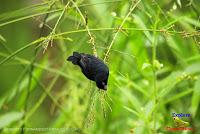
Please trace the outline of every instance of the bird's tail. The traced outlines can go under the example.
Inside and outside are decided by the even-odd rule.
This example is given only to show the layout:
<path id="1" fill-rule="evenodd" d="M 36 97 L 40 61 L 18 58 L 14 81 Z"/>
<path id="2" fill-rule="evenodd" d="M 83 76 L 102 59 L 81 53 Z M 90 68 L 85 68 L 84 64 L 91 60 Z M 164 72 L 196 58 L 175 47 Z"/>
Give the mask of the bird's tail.
<path id="1" fill-rule="evenodd" d="M 81 55 L 77 52 L 73 52 L 73 55 L 68 57 L 67 60 L 72 62 L 74 65 L 78 65 L 81 58 Z"/>

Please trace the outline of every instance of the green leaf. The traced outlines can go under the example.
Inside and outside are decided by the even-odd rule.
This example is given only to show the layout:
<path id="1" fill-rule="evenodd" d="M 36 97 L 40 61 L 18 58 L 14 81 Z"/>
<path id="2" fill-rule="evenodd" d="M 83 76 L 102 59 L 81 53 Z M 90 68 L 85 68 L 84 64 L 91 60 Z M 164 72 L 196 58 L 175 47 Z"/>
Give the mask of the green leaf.
<path id="1" fill-rule="evenodd" d="M 127 107 L 128 106 L 123 106 L 126 110 L 134 114 L 139 117 L 140 117 L 140 114 L 136 111 L 131 108 Z"/>
<path id="2" fill-rule="evenodd" d="M 6 40 L 1 34 L 0 37 L 0 41 L 6 42 Z"/>
<path id="3" fill-rule="evenodd" d="M 142 70 L 147 69 L 145 68 L 151 67 L 151 64 L 149 63 L 144 63 L 142 66 Z"/>
<path id="4" fill-rule="evenodd" d="M 3 115 L 0 116 L 0 129 L 1 129 L 7 126 L 16 121 L 20 120 L 23 116 L 24 113 L 20 112 L 11 112 L 7 113 Z"/>
<path id="5" fill-rule="evenodd" d="M 1 97 L 0 102 L 0 109 L 1 109 L 5 101 L 5 97 Z"/>
<path id="6" fill-rule="evenodd" d="M 196 81 L 193 94 L 192 99 L 192 107 L 191 105 L 192 113 L 193 117 L 195 117 L 197 111 L 199 106 L 200 100 L 200 76 L 199 79 Z"/>

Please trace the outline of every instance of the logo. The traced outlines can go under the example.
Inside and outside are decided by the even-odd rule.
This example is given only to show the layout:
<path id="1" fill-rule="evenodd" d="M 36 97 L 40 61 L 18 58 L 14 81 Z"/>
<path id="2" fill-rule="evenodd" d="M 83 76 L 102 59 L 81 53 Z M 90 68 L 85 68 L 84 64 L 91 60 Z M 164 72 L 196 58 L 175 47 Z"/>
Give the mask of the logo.
<path id="1" fill-rule="evenodd" d="M 191 131 L 195 130 L 191 127 L 190 128 L 190 124 L 189 121 L 184 121 L 183 118 L 190 118 L 192 117 L 191 114 L 177 113 L 179 114 L 175 113 L 172 113 L 172 119 L 174 123 L 175 124 L 171 127 L 167 126 L 166 129 L 168 131 Z"/>

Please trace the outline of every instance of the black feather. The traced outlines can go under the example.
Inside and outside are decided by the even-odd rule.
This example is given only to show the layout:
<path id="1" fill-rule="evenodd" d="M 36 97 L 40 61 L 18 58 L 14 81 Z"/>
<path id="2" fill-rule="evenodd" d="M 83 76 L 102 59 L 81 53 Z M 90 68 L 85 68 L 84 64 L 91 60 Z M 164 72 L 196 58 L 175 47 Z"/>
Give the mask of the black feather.
<path id="1" fill-rule="evenodd" d="M 106 90 L 108 78 L 109 76 L 109 69 L 105 63 L 104 65 L 104 62 L 96 57 L 95 57 L 91 55 L 82 53 L 74 52 L 73 51 L 73 56 L 69 56 L 67 60 L 72 62 L 74 65 L 78 65 L 81 69 L 83 74 L 89 79 L 96 82 L 96 84 L 98 88 Z"/>
<path id="2" fill-rule="evenodd" d="M 77 65 L 79 60 L 80 59 L 75 58 L 77 57 L 71 56 L 70 57 L 69 56 L 67 60 L 70 61 L 75 65 Z"/>

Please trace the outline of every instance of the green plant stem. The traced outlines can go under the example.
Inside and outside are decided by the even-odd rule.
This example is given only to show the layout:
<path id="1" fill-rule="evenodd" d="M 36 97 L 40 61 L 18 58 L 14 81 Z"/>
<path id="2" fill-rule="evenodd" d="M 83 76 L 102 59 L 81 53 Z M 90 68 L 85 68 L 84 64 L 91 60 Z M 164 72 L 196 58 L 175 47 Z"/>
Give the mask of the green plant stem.
<path id="1" fill-rule="evenodd" d="M 46 11 L 39 13 L 26 16 L 21 17 L 16 19 L 11 20 L 6 22 L 0 23 L 0 27 L 10 24 L 20 21 L 32 18 L 38 16 L 50 13 L 54 13 L 62 11 L 64 9 L 60 8 L 62 9 L 58 9 L 47 11 Z M 80 5 L 77 7 L 81 8 L 79 7 L 85 7 L 94 5 L 107 3 L 120 2 L 120 0 L 116 0 L 118 1 L 109 1 L 101 2 L 93 4 L 86 4 Z M 75 7 L 70 7 L 73 8 L 77 8 Z M 43 4 L 42 2 L 41 6 Z"/>
<path id="2" fill-rule="evenodd" d="M 106 53 L 105 54 L 104 61 L 105 63 L 107 59 L 111 48 L 112 48 L 113 45 L 115 40 L 116 40 L 117 34 L 118 36 L 119 31 L 121 31 L 124 24 L 130 15 L 140 2 L 142 0 L 138 0 L 130 9 L 130 10 L 123 20 L 121 24 L 117 30 L 117 31 L 113 37 L 113 38 L 110 44 Z"/>
<path id="3" fill-rule="evenodd" d="M 152 44 L 152 61 L 153 67 L 152 65 L 153 77 L 153 85 L 154 99 L 154 103 L 153 114 L 152 112 L 153 116 L 153 133 L 157 133 L 156 126 L 156 117 L 157 105 L 158 101 L 157 94 L 157 81 L 156 68 L 154 62 L 155 64 L 156 58 L 156 54 L 157 38 L 157 33 L 156 31 L 159 20 L 160 9 L 159 12 L 156 17 L 156 21 L 154 25 L 153 37 L 154 37 Z"/>
<path id="4" fill-rule="evenodd" d="M 63 16 L 65 12 L 68 7 L 70 2 L 68 2 L 65 6 L 58 19 L 56 22 L 56 24 L 55 24 L 53 29 L 46 40 L 45 39 L 46 43 L 46 46 L 44 46 L 44 50 L 43 53 L 48 47 L 50 41 L 51 43 L 51 47 L 53 42 L 53 41 L 52 37 L 55 33 L 58 25 L 61 20 L 61 19 Z"/>
<path id="5" fill-rule="evenodd" d="M 88 35 L 90 39 L 89 41 L 92 45 L 92 48 L 94 56 L 98 57 L 96 56 L 98 56 L 97 51 L 95 45 L 95 40 L 91 33 L 87 23 L 87 18 L 84 17 L 84 16 L 77 5 L 73 0 L 70 0 L 73 4 L 80 15 L 84 22 L 86 31 L 87 31 Z"/>
<path id="6" fill-rule="evenodd" d="M 27 89 L 26 102 L 24 108 L 25 114 L 23 118 L 24 119 L 26 119 L 26 114 L 28 110 L 28 102 L 30 101 L 28 101 L 30 94 L 30 89 L 31 91 L 30 87 L 31 89 L 32 79 L 35 65 L 34 67 L 34 63 L 35 63 L 38 53 L 38 49 L 34 49 L 35 56 L 33 57 L 28 67 L 27 67 L 29 71 L 28 82 Z M 43 21 L 41 29 L 40 28 L 39 38 L 41 37 L 45 26 L 46 21 L 47 17 L 48 19 L 49 13 L 47 13 L 44 18 Z M 25 128 L 26 122 L 27 121 L 25 121 L 22 126 L 21 134 L 24 134 L 25 132 L 23 128 Z M 51 9 L 55 2 L 53 2 L 50 6 L 48 10 L 52 10 Z M 39 50 L 40 53 L 41 49 L 41 47 Z"/>
<path id="7" fill-rule="evenodd" d="M 45 40 L 48 37 L 42 37 L 28 44 L 12 53 L 12 54 L 1 61 L 0 60 L 0 65 L 4 64 L 6 62 L 19 53 L 28 48 Z M 122 28 L 123 30 L 138 31 L 151 31 L 160 32 L 166 34 L 164 33 L 179 34 L 186 34 L 186 32 L 184 31 L 165 31 L 165 29 L 149 29 L 133 28 Z M 56 34 L 52 37 L 57 38 L 59 36 L 71 34 L 76 33 L 87 32 L 87 30 L 85 29 L 81 29 L 79 30 L 74 30 L 61 33 L 57 34 Z M 94 29 L 90 29 L 90 31 L 96 31 L 111 30 L 116 30 L 119 28 L 92 28 Z M 192 32 L 187 32 L 187 34 L 191 34 L 190 33 L 196 36 L 196 35 L 200 35 L 200 32 L 197 31 L 196 33 Z M 43 44 L 38 45 L 40 46 Z"/>

